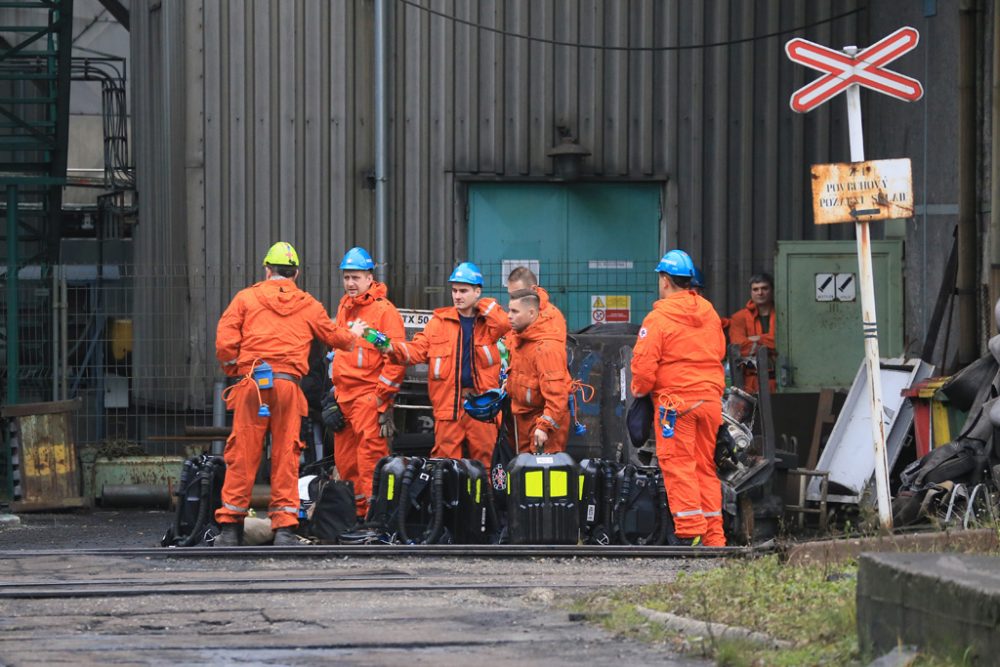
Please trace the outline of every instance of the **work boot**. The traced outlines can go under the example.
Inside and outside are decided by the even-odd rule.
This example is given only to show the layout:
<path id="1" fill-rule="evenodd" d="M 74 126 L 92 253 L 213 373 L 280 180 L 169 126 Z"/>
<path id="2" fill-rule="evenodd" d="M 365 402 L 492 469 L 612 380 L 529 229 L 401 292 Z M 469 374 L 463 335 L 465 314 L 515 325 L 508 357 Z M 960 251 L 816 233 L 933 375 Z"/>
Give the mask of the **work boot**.
<path id="1" fill-rule="evenodd" d="M 290 528 L 280 528 L 275 531 L 273 543 L 274 546 L 298 546 L 302 544 L 295 532 Z"/>
<path id="2" fill-rule="evenodd" d="M 700 535 L 686 538 L 675 536 L 671 536 L 667 543 L 671 546 L 675 546 L 698 547 L 703 545 L 702 538 Z"/>
<path id="3" fill-rule="evenodd" d="M 212 542 L 212 546 L 217 547 L 233 547 L 240 546 L 242 542 L 243 525 L 234 523 L 225 523 L 220 525 L 220 532 Z"/>

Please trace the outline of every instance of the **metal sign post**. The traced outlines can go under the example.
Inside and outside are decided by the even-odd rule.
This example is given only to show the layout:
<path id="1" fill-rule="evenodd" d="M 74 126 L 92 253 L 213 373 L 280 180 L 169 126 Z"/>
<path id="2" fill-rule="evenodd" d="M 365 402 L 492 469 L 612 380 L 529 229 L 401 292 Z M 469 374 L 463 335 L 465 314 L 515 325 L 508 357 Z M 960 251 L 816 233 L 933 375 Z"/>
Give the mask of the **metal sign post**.
<path id="1" fill-rule="evenodd" d="M 843 53 L 802 39 L 792 39 L 786 45 L 786 54 L 795 62 L 820 71 L 826 74 L 793 93 L 790 103 L 793 111 L 805 113 L 846 90 L 851 163 L 865 162 L 860 97 L 860 85 L 906 101 L 913 101 L 922 98 L 923 90 L 918 81 L 883 68 L 883 66 L 915 48 L 919 40 L 918 31 L 905 26 L 862 51 L 853 46 L 845 47 Z M 880 525 L 886 530 L 892 530 L 892 521 L 881 384 L 879 352 L 869 225 L 868 219 L 881 211 L 859 200 L 850 210 L 856 229 L 861 297 L 862 323 L 868 384 L 870 391 L 871 426 L 875 457 L 875 484 Z"/>

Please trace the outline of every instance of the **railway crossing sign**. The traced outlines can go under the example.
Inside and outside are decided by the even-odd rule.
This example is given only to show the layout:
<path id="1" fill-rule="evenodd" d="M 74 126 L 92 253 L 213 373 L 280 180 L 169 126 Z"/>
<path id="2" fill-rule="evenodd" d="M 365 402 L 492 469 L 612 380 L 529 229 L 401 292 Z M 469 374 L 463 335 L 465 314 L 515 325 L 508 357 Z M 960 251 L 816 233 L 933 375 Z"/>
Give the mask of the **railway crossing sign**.
<path id="1" fill-rule="evenodd" d="M 796 91 L 791 97 L 790 103 L 793 110 L 800 113 L 806 113 L 839 94 L 854 83 L 905 101 L 916 101 L 922 97 L 923 89 L 919 81 L 883 67 L 914 49 L 919 41 L 919 31 L 910 27 L 903 27 L 872 45 L 858 52 L 854 56 L 799 38 L 793 39 L 786 43 L 786 53 L 792 61 L 827 74 Z"/>
<path id="2" fill-rule="evenodd" d="M 865 49 L 847 45 L 840 51 L 798 38 L 786 42 L 786 53 L 792 61 L 825 73 L 821 77 L 794 92 L 790 100 L 791 109 L 800 113 L 808 112 L 846 90 L 851 164 L 842 166 L 855 173 L 865 161 L 860 96 L 860 86 L 906 101 L 916 101 L 922 97 L 923 89 L 919 81 L 890 70 L 884 67 L 915 48 L 920 40 L 918 30 L 904 26 Z M 884 529 L 892 530 L 892 518 L 889 493 L 889 479 L 883 411 L 880 364 L 872 267 L 870 230 L 867 219 L 879 213 L 879 209 L 857 209 L 862 202 L 852 202 L 850 206 L 855 221 L 859 266 L 857 286 L 861 296 L 861 318 L 870 401 L 870 417 L 872 438 L 875 455 L 875 486 L 880 523 Z M 845 282 L 834 279 L 834 298 L 854 290 L 855 281 L 839 273 Z M 829 282 L 817 276 L 817 300 L 828 300 Z"/>

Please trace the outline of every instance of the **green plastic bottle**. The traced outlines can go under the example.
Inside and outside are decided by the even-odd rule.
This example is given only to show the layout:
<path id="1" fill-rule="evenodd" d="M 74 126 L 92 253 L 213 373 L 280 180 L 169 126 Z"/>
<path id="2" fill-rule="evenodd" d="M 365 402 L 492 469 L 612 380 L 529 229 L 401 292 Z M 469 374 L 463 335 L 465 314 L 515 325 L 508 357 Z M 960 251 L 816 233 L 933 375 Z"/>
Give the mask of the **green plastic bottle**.
<path id="1" fill-rule="evenodd" d="M 391 347 L 391 341 L 387 335 L 371 327 L 367 327 L 364 331 L 363 338 L 381 351 L 388 351 Z"/>

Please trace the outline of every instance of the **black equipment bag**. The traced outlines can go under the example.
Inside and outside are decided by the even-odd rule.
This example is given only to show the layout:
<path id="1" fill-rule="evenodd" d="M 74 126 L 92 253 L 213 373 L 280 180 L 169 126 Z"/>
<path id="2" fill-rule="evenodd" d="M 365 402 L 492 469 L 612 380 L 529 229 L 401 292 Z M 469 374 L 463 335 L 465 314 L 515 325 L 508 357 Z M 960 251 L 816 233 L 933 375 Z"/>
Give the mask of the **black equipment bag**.
<path id="1" fill-rule="evenodd" d="M 988 466 L 988 457 L 983 443 L 969 439 L 965 439 L 952 442 L 934 449 L 919 459 L 906 466 L 900 475 L 902 485 L 901 490 L 918 491 L 927 486 L 947 481 L 952 481 L 975 485 L 981 481 Z"/>
<path id="2" fill-rule="evenodd" d="M 612 462 L 601 459 L 583 459 L 579 465 L 579 522 L 581 539 L 584 543 L 606 545 L 613 542 L 612 520 L 616 467 Z"/>
<path id="3" fill-rule="evenodd" d="M 174 523 L 167 530 L 161 541 L 162 546 L 178 546 L 185 547 L 202 545 L 212 542 L 219 531 L 214 521 L 214 512 L 222 505 L 221 496 L 226 466 L 223 457 L 201 454 L 185 461 L 174 494 L 178 498 Z"/>
<path id="4" fill-rule="evenodd" d="M 310 518 L 305 528 L 307 535 L 315 538 L 322 544 L 337 544 L 341 535 L 355 528 L 356 520 L 356 511 L 354 487 L 352 482 L 340 480 L 327 480 L 320 482 L 314 496 L 311 489 L 311 495 L 314 499 Z"/>
<path id="5" fill-rule="evenodd" d="M 650 439 L 654 416 L 654 408 L 651 396 L 647 395 L 642 397 L 634 399 L 627 412 L 626 422 L 631 443 L 635 447 L 641 447 Z"/>
<path id="6" fill-rule="evenodd" d="M 613 514 L 613 531 L 620 543 L 635 545 L 664 545 L 674 533 L 673 524 L 661 471 L 658 466 L 641 467 L 629 464 L 617 472 Z"/>
<path id="7" fill-rule="evenodd" d="M 550 454 L 521 454 L 511 462 L 507 475 L 507 503 L 509 539 L 513 544 L 577 544 L 579 540 L 578 491 L 578 466 L 567 453 Z"/>

